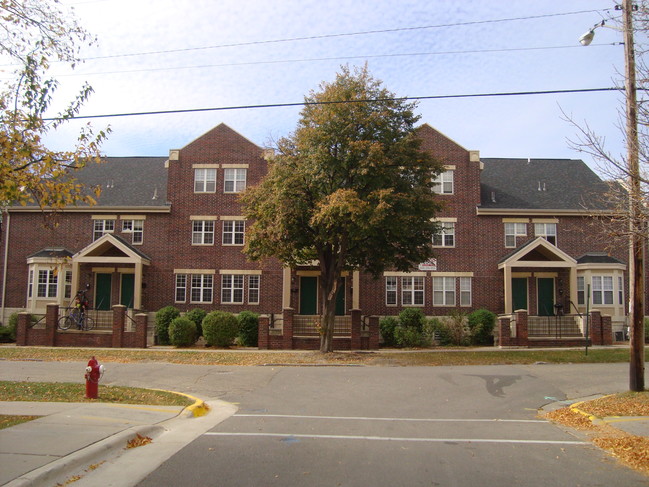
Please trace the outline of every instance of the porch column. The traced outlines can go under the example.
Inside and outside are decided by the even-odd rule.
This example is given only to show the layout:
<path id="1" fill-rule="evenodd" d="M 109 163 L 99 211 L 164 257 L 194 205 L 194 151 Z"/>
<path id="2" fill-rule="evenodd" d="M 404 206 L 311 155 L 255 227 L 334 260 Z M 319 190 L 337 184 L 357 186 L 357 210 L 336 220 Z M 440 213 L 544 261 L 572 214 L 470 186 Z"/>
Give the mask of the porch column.
<path id="1" fill-rule="evenodd" d="M 136 262 L 135 265 L 134 288 L 134 301 L 133 305 L 134 309 L 138 310 L 142 309 L 142 287 L 143 265 L 141 262 Z"/>
<path id="2" fill-rule="evenodd" d="M 73 297 L 79 290 L 80 270 L 80 265 L 77 259 L 72 259 L 72 275 L 71 286 L 72 286 L 71 293 Z"/>
<path id="3" fill-rule="evenodd" d="M 283 276 L 282 299 L 282 309 L 286 309 L 291 307 L 291 267 L 283 267 Z"/>
<path id="4" fill-rule="evenodd" d="M 504 301 L 505 307 L 504 314 L 513 314 L 512 293 L 512 270 L 509 265 L 505 264 L 503 269 L 504 271 Z"/>
<path id="5" fill-rule="evenodd" d="M 358 270 L 354 270 L 352 276 L 352 309 L 360 309 L 360 273 Z"/>
<path id="6" fill-rule="evenodd" d="M 576 266 L 571 266 L 569 274 L 570 286 L 570 300 L 576 307 L 578 302 L 577 287 L 577 271 Z M 567 315 L 573 313 L 572 304 L 566 312 Z"/>

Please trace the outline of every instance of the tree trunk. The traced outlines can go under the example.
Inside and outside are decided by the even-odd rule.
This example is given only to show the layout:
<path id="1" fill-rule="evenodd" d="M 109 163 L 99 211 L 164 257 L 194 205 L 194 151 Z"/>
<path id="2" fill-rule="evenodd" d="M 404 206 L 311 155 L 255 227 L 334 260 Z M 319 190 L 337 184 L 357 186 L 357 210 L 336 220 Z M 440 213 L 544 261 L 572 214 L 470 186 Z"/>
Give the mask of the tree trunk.
<path id="1" fill-rule="evenodd" d="M 334 258 L 321 258 L 321 278 L 320 280 L 321 294 L 323 301 L 323 306 L 321 322 L 321 338 L 320 351 L 326 353 L 333 352 L 333 340 L 335 319 L 336 307 L 336 300 L 340 277 L 340 271 L 333 263 Z"/>

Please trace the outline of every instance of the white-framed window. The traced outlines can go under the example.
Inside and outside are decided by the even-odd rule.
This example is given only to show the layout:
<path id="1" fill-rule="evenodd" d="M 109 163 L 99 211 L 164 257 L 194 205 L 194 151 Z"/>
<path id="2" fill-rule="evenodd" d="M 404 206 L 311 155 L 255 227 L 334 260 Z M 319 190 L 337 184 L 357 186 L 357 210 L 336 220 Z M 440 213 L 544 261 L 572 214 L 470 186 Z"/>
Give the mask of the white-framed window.
<path id="1" fill-rule="evenodd" d="M 455 277 L 433 277 L 433 306 L 455 306 L 456 301 L 455 296 Z"/>
<path id="2" fill-rule="evenodd" d="M 454 194 L 454 170 L 446 170 L 438 175 L 432 180 L 433 184 L 433 192 L 437 194 Z"/>
<path id="3" fill-rule="evenodd" d="M 585 305 L 585 278 L 582 276 L 578 277 L 577 278 L 577 304 L 580 305 Z"/>
<path id="4" fill-rule="evenodd" d="M 439 232 L 433 235 L 433 246 L 442 247 L 455 247 L 455 222 L 442 222 L 437 225 L 439 225 Z"/>
<path id="5" fill-rule="evenodd" d="M 467 307 L 472 305 L 472 277 L 459 277 L 460 291 L 460 306 L 467 306 Z"/>
<path id="6" fill-rule="evenodd" d="M 143 228 L 144 220 L 122 220 L 122 233 L 131 233 L 132 244 L 139 245 L 143 243 Z"/>
<path id="7" fill-rule="evenodd" d="M 242 304 L 244 301 L 244 275 L 236 274 L 223 274 L 221 284 L 221 302 L 224 304 Z"/>
<path id="8" fill-rule="evenodd" d="M 622 276 L 618 276 L 618 304 L 620 305 L 624 305 L 624 283 L 623 278 Z"/>
<path id="9" fill-rule="evenodd" d="M 224 193 L 237 193 L 242 191 L 246 188 L 247 168 L 225 168 L 224 171 Z"/>
<path id="10" fill-rule="evenodd" d="M 216 168 L 195 168 L 194 171 L 194 193 L 215 193 L 216 189 Z"/>
<path id="11" fill-rule="evenodd" d="M 402 293 L 401 291 L 402 299 L 402 305 L 406 306 L 419 305 L 424 305 L 424 277 L 418 276 L 405 276 L 401 278 Z"/>
<path id="12" fill-rule="evenodd" d="M 57 298 L 57 291 L 58 277 L 54 271 L 50 270 L 38 270 L 37 297 L 42 298 Z"/>
<path id="13" fill-rule="evenodd" d="M 68 270 L 67 269 L 64 273 L 64 298 L 67 299 L 71 299 L 72 295 L 72 271 Z"/>
<path id="14" fill-rule="evenodd" d="M 256 275 L 249 275 L 248 278 L 248 304 L 259 304 L 260 300 L 260 277 L 262 276 Z"/>
<path id="15" fill-rule="evenodd" d="M 386 276 L 385 284 L 386 302 L 386 306 L 397 306 L 397 277 L 393 276 Z"/>
<path id="16" fill-rule="evenodd" d="M 214 221 L 210 220 L 194 220 L 192 223 L 192 245 L 214 245 Z"/>
<path id="17" fill-rule="evenodd" d="M 592 276 L 592 297 L 594 305 L 613 305 L 613 276 Z"/>
<path id="18" fill-rule="evenodd" d="M 187 274 L 175 274 L 175 302 L 182 302 L 182 303 L 186 302 L 187 282 Z"/>
<path id="19" fill-rule="evenodd" d="M 224 220 L 223 223 L 223 238 L 222 236 L 223 245 L 244 245 L 245 225 L 245 220 Z"/>
<path id="20" fill-rule="evenodd" d="M 534 223 L 535 237 L 542 237 L 554 245 L 557 245 L 557 227 L 556 223 Z"/>
<path id="21" fill-rule="evenodd" d="M 32 270 L 29 271 L 28 284 L 28 298 L 32 298 L 33 296 L 33 289 L 34 271 Z"/>
<path id="22" fill-rule="evenodd" d="M 512 248 L 516 247 L 518 237 L 525 237 L 527 234 L 527 224 L 523 223 L 508 223 L 510 222 L 504 224 L 505 230 L 505 247 Z"/>
<path id="23" fill-rule="evenodd" d="M 115 220 L 111 219 L 107 220 L 102 219 L 93 220 L 93 241 L 95 241 L 102 237 L 106 233 L 113 233 L 115 226 Z"/>
<path id="24" fill-rule="evenodd" d="M 190 299 L 192 303 L 211 303 L 213 294 L 213 275 L 207 274 L 192 274 L 191 277 Z"/>

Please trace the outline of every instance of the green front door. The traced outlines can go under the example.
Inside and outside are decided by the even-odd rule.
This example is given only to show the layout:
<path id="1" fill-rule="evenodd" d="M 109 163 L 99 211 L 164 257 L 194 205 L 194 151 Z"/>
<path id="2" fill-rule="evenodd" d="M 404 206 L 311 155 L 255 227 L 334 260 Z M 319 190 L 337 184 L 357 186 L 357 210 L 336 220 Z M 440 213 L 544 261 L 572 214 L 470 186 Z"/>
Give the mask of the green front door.
<path id="1" fill-rule="evenodd" d="M 538 312 L 538 316 L 554 316 L 554 278 L 537 278 Z"/>
<path id="2" fill-rule="evenodd" d="M 519 310 L 523 309 L 528 310 L 528 297 L 527 278 L 512 278 L 512 295 L 513 311 Z"/>
<path id="3" fill-rule="evenodd" d="M 121 277 L 120 304 L 125 306 L 128 308 L 133 308 L 134 294 L 134 274 L 122 274 Z"/>
<path id="4" fill-rule="evenodd" d="M 97 274 L 96 279 L 95 300 L 94 307 L 98 310 L 111 310 L 111 300 L 112 278 L 112 274 Z"/>
<path id="5" fill-rule="evenodd" d="M 317 277 L 307 276 L 300 276 L 300 305 L 299 314 L 304 315 L 314 315 L 318 314 L 317 309 L 318 279 Z"/>
<path id="6" fill-rule="evenodd" d="M 346 314 L 345 297 L 346 297 L 345 292 L 345 286 L 346 280 L 342 277 L 340 286 L 337 292 L 336 301 L 336 316 L 343 316 Z"/>

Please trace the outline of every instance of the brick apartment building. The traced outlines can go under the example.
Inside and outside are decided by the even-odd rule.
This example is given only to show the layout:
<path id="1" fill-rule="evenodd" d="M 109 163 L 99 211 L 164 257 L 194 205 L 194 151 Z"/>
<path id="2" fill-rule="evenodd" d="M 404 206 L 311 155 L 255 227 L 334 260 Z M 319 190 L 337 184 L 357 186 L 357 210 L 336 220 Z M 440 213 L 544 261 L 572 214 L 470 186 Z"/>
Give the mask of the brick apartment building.
<path id="1" fill-rule="evenodd" d="M 20 310 L 43 314 L 47 303 L 56 302 L 66 307 L 76 290 L 89 283 L 92 306 L 101 312 L 116 304 L 150 312 L 171 304 L 184 311 L 198 307 L 238 312 L 245 310 L 276 315 L 291 307 L 297 317 L 312 317 L 319 313 L 316 266 L 289 269 L 272 260 L 261 263 L 248 262 L 242 252 L 246 227 L 237 194 L 260 180 L 268 170 L 263 150 L 222 123 L 180 150 L 171 150 L 168 157 L 107 158 L 105 164 L 88 166 L 78 176 L 82 182 L 103 187 L 97 206 L 68 208 L 59 215 L 55 228 L 43 228 L 43 214 L 35 207 L 10 207 L 3 217 L 0 268 L 0 319 L 5 323 L 10 313 Z M 614 333 L 626 329 L 627 275 L 627 242 L 613 242 L 595 227 L 593 215 L 606 211 L 597 198 L 608 188 L 581 160 L 481 159 L 478 151 L 467 150 L 426 124 L 419 128 L 424 148 L 444 163 L 446 171 L 437 179 L 436 191 L 445 206 L 438 219 L 444 231 L 432 237 L 437 257 L 406 273 L 386 271 L 379 280 L 358 271 L 346 275 L 337 305 L 342 321 L 357 309 L 363 315 L 395 315 L 408 306 L 420 307 L 428 315 L 443 316 L 458 308 L 467 311 L 484 308 L 503 315 L 524 308 L 532 316 L 585 313 L 587 304 L 611 317 Z"/>

